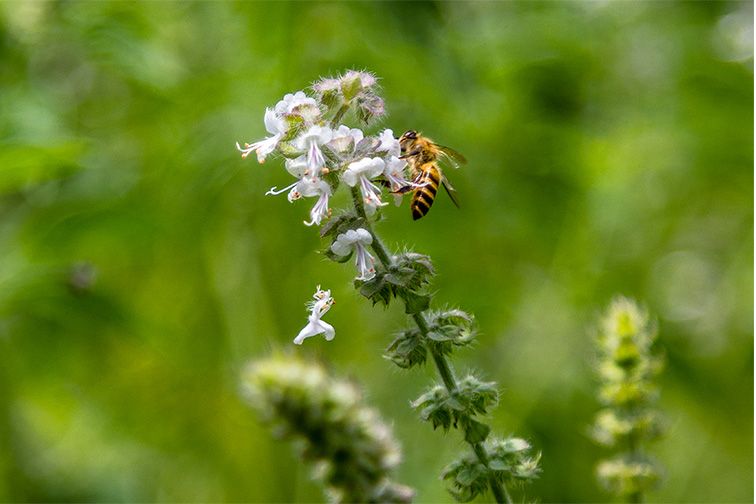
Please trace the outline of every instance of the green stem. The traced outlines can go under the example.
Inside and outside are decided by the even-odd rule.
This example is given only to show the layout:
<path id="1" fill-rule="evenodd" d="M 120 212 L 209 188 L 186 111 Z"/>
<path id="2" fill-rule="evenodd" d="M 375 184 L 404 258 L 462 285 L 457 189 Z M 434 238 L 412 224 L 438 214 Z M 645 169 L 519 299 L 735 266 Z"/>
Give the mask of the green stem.
<path id="1" fill-rule="evenodd" d="M 331 121 L 331 128 L 336 128 L 343 117 L 350 107 L 348 103 L 341 106 L 335 114 Z"/>
<path id="2" fill-rule="evenodd" d="M 640 457 L 640 450 L 639 441 L 636 434 L 633 432 L 631 432 L 628 438 L 629 451 L 633 459 Z M 631 493 L 627 495 L 627 502 L 631 504 L 641 504 L 643 501 L 643 493 L 640 491 L 636 491 Z"/>
<path id="3" fill-rule="evenodd" d="M 392 257 L 380 238 L 373 230 L 365 211 L 363 202 L 358 187 L 353 187 L 351 191 L 354 205 L 357 213 L 364 221 L 363 227 L 374 237 L 371 247 L 378 257 L 384 268 L 388 270 L 394 265 Z M 453 371 L 445 356 L 434 345 L 429 345 L 436 368 L 449 393 L 455 393 L 458 388 Z M 511 504 L 512 500 L 504 484 L 498 481 L 489 470 L 489 485 L 497 503 L 502 504 Z M 426 341 L 429 329 L 425 315 L 421 312 L 411 315 Z M 482 443 L 470 443 L 473 450 L 479 460 L 485 467 L 489 467 L 488 457 Z"/>

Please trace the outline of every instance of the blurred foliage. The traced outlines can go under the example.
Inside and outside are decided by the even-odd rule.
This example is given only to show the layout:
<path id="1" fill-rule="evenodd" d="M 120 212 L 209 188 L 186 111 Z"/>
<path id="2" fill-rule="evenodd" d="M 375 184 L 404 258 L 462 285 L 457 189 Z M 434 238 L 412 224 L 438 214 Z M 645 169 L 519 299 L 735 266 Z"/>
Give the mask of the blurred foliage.
<path id="1" fill-rule="evenodd" d="M 314 253 L 321 245 L 317 232 L 302 225 L 309 208 L 262 194 L 289 179 L 275 159 L 262 166 L 239 158 L 233 143 L 262 139 L 264 107 L 321 76 L 364 67 L 380 76 L 390 116 L 377 128 L 418 129 L 469 157 L 466 168 L 448 174 L 461 195 L 461 211 L 441 195 L 429 216 L 413 223 L 407 207 L 388 207 L 380 231 L 392 246 L 408 245 L 432 257 L 438 272 L 436 303 L 458 305 L 475 314 L 481 331 L 478 348 L 461 353 L 460 374 L 469 365 L 504 387 L 492 429 L 519 433 L 543 454 L 543 474 L 526 492 L 544 502 L 606 500 L 592 478 L 601 451 L 589 441 L 588 427 L 596 410 L 590 338 L 585 335 L 598 311 L 617 291 L 643 300 L 657 316 L 667 361 L 659 403 L 671 427 L 654 452 L 668 471 L 661 489 L 648 497 L 655 501 L 742 502 L 753 501 L 753 18 L 751 2 L 414 2 L 410 3 L 4 2 L 0 5 L 0 501 L 315 501 L 321 495 L 291 451 L 272 440 L 240 400 L 237 381 L 244 362 L 289 344 L 305 320 L 303 306 L 317 283 L 331 289 L 338 303 L 328 316 L 338 333 L 334 342 L 311 341 L 296 351 L 358 378 L 370 391 L 370 399 L 393 424 L 406 455 L 396 479 L 416 487 L 418 501 L 449 501 L 437 475 L 460 448 L 419 423 L 407 403 L 427 386 L 415 374 L 398 371 L 380 356 L 404 318 L 400 308 L 374 309 L 350 288 L 353 272 Z"/>

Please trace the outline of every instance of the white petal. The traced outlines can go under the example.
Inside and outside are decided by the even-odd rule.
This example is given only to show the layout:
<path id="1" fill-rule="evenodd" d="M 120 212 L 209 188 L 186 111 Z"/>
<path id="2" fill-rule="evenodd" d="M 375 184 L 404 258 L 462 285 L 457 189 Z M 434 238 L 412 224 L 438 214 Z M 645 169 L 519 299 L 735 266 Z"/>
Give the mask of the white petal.
<path id="1" fill-rule="evenodd" d="M 256 151 L 259 164 L 260 163 L 264 163 L 267 156 L 273 152 L 277 146 L 281 135 L 275 135 L 265 139 L 254 143 L 251 147 Z"/>
<path id="2" fill-rule="evenodd" d="M 392 156 L 388 161 L 385 166 L 384 174 L 396 176 L 399 175 L 403 175 L 405 168 L 408 166 L 406 161 L 395 156 Z"/>
<path id="3" fill-rule="evenodd" d="M 346 239 L 350 244 L 359 241 L 359 235 L 356 230 L 350 229 L 345 234 Z"/>
<path id="4" fill-rule="evenodd" d="M 344 183 L 353 188 L 358 182 L 359 174 L 352 170 L 348 169 L 343 172 L 341 179 Z"/>
<path id="5" fill-rule="evenodd" d="M 357 240 L 364 244 L 369 245 L 372 243 L 373 239 L 372 235 L 366 230 L 364 228 L 360 228 L 356 230 Z"/>
<path id="6" fill-rule="evenodd" d="M 264 117 L 264 123 L 268 132 L 275 135 L 276 134 L 283 133 L 286 129 L 286 123 L 279 117 L 277 115 L 273 109 L 267 108 Z"/>
<path id="7" fill-rule="evenodd" d="M 304 174 L 307 169 L 307 159 L 305 154 L 294 159 L 286 159 L 285 164 L 286 170 L 292 175 L 298 178 L 302 178 Z"/>
<path id="8" fill-rule="evenodd" d="M 385 162 L 380 158 L 376 157 L 371 159 L 371 164 L 369 165 L 369 169 L 365 172 L 365 176 L 371 179 L 376 177 L 382 174 L 384 170 L 385 166 Z"/>
<path id="9" fill-rule="evenodd" d="M 335 335 L 335 330 L 333 326 L 326 322 L 321 320 L 319 323 L 322 329 L 326 341 L 330 341 L 334 339 Z"/>
<path id="10" fill-rule="evenodd" d="M 375 157 L 373 158 L 364 158 L 349 164 L 345 174 L 351 172 L 358 176 L 365 176 L 369 178 L 373 178 L 381 174 L 385 166 L 384 162 L 381 158 Z"/>
<path id="11" fill-rule="evenodd" d="M 386 129 L 380 134 L 379 138 L 381 143 L 377 149 L 379 151 L 384 151 L 388 153 L 393 156 L 399 156 L 401 150 L 399 140 L 395 138 L 392 129 Z"/>
<path id="12" fill-rule="evenodd" d="M 319 334 L 318 328 L 316 324 L 317 323 L 309 322 L 299 333 L 294 340 L 293 339 L 294 344 L 301 345 L 304 340 L 305 339 Z"/>
<path id="13" fill-rule="evenodd" d="M 333 253 L 339 256 L 344 257 L 348 256 L 351 252 L 352 249 L 351 244 L 349 244 L 344 241 L 338 239 L 331 244 L 331 249 Z M 340 235 L 340 237 L 344 235 Z"/>

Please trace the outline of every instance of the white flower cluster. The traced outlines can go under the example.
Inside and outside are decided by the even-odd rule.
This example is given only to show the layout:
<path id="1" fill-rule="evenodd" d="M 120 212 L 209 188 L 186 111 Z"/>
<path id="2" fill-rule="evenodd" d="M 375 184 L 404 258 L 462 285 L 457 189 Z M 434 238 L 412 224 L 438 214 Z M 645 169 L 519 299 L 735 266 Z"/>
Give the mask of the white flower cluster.
<path id="1" fill-rule="evenodd" d="M 285 158 L 284 167 L 297 180 L 282 189 L 273 186 L 266 194 L 278 195 L 287 191 L 290 202 L 303 198 L 317 197 L 306 225 L 319 225 L 332 214 L 328 201 L 340 182 L 359 191 L 364 201 L 366 211 L 370 216 L 380 207 L 387 204 L 381 198 L 382 190 L 387 187 L 399 202 L 403 193 L 399 190 L 412 184 L 407 178 L 407 163 L 400 158 L 399 142 L 390 129 L 383 130 L 378 136 L 366 137 L 363 131 L 339 123 L 349 111 L 365 122 L 384 113 L 383 102 L 376 92 L 377 82 L 373 75 L 366 72 L 349 71 L 340 77 L 323 79 L 312 86 L 313 96 L 309 96 L 302 91 L 287 95 L 272 108 L 265 109 L 264 124 L 270 136 L 259 141 L 236 146 L 244 159 L 254 151 L 261 164 L 272 154 L 280 154 Z"/>
<path id="2" fill-rule="evenodd" d="M 286 193 L 290 202 L 304 198 L 318 198 L 310 211 L 310 219 L 304 222 L 307 226 L 318 225 L 331 216 L 330 199 L 341 184 L 350 187 L 355 197 L 361 197 L 366 215 L 372 215 L 387 203 L 381 198 L 384 188 L 394 195 L 397 205 L 409 187 L 417 187 L 408 178 L 408 165 L 400 156 L 400 145 L 392 130 L 387 128 L 374 136 L 366 136 L 363 130 L 342 123 L 346 118 L 354 117 L 365 124 L 385 114 L 383 101 L 378 94 L 376 77 L 367 72 L 349 70 L 339 77 L 321 79 L 312 86 L 310 95 L 301 90 L 287 95 L 274 106 L 265 110 L 264 123 L 269 136 L 259 141 L 236 146 L 244 159 L 254 152 L 260 164 L 273 154 L 283 156 L 285 169 L 296 180 L 281 189 L 273 187 L 266 194 L 276 195 Z M 355 229 L 340 230 L 329 250 L 333 256 L 345 260 L 354 252 L 359 281 L 368 281 L 376 277 L 375 260 L 368 250 L 374 239 L 368 230 L 355 225 Z M 334 338 L 335 328 L 320 319 L 334 304 L 329 292 L 318 289 L 308 307 L 310 313 L 307 324 L 293 342 L 300 345 L 306 338 L 323 333 L 327 341 Z"/>

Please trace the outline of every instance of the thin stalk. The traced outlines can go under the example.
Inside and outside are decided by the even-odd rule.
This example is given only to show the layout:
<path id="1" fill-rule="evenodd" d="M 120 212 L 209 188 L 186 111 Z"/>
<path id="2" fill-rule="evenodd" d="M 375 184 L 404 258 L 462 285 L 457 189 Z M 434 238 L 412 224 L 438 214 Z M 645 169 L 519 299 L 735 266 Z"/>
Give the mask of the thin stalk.
<path id="1" fill-rule="evenodd" d="M 374 232 L 366 214 L 361 196 L 357 187 L 352 187 L 351 191 L 356 212 L 364 221 L 363 227 L 374 237 L 371 247 L 386 270 L 390 269 L 394 263 L 391 255 L 378 235 Z M 458 388 L 452 368 L 445 356 L 433 346 L 429 346 L 437 370 L 445 386 L 450 393 L 456 392 Z M 499 504 L 513 504 L 504 484 L 498 481 L 489 470 L 489 485 L 496 501 Z M 469 443 L 481 464 L 488 468 L 489 460 L 482 443 Z M 429 330 L 424 312 L 412 314 L 415 322 L 423 336 L 427 338 Z"/>
<path id="2" fill-rule="evenodd" d="M 635 432 L 631 432 L 628 438 L 629 451 L 633 459 L 634 459 L 640 456 L 640 452 L 639 441 Z M 640 490 L 635 492 L 631 493 L 627 496 L 627 502 L 631 504 L 641 504 L 643 501 L 643 494 Z"/>
<path id="3" fill-rule="evenodd" d="M 348 103 L 341 106 L 337 111 L 331 121 L 331 128 L 336 128 L 343 117 L 350 107 Z"/>

